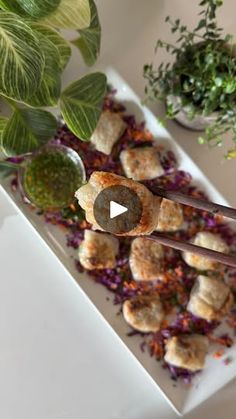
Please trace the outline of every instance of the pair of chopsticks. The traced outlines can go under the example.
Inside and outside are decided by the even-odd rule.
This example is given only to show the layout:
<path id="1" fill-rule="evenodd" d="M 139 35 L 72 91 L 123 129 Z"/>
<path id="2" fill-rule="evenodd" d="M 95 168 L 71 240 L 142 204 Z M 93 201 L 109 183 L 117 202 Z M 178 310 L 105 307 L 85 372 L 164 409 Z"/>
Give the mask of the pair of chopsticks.
<path id="1" fill-rule="evenodd" d="M 159 196 L 176 202 L 181 204 L 190 206 L 198 209 L 203 210 L 210 212 L 215 215 L 219 215 L 236 220 L 236 209 L 225 206 L 218 204 L 189 196 L 179 192 L 173 191 L 168 191 L 158 187 L 152 187 L 151 189 L 149 185 L 148 187 L 154 194 Z M 236 257 L 212 250 L 188 243 L 186 243 L 168 236 L 162 233 L 155 233 L 150 236 L 150 239 L 158 241 L 160 244 L 174 248 L 178 250 L 185 251 L 197 254 L 207 258 L 229 266 L 236 268 Z"/>

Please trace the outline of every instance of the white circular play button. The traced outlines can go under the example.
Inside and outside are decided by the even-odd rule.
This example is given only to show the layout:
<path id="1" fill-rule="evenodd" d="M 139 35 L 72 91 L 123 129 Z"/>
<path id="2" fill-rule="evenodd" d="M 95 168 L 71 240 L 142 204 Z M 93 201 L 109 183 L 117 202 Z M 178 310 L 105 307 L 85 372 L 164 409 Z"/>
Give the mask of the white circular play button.
<path id="1" fill-rule="evenodd" d="M 103 189 L 98 195 L 95 200 L 93 208 L 94 217 L 97 223 L 103 230 L 114 234 L 121 235 L 133 230 L 139 224 L 142 214 L 142 205 L 138 196 L 132 189 L 122 185 L 115 185 Z"/>
<path id="2" fill-rule="evenodd" d="M 110 218 L 112 219 L 128 211 L 128 208 L 114 201 L 111 201 L 110 204 Z"/>

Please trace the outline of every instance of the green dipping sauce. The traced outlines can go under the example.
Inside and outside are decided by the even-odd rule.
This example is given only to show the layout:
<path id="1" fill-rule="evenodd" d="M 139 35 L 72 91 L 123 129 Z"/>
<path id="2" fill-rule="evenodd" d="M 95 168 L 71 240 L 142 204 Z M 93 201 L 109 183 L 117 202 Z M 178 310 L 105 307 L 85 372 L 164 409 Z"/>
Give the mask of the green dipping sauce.
<path id="1" fill-rule="evenodd" d="M 41 151 L 33 157 L 33 158 L 27 165 L 24 171 L 23 178 L 23 188 L 29 200 L 38 207 L 45 210 L 57 210 L 69 206 L 73 201 L 75 191 L 80 187 L 83 181 L 83 169 L 71 154 L 76 153 L 73 151 L 62 147 L 50 146 Z"/>

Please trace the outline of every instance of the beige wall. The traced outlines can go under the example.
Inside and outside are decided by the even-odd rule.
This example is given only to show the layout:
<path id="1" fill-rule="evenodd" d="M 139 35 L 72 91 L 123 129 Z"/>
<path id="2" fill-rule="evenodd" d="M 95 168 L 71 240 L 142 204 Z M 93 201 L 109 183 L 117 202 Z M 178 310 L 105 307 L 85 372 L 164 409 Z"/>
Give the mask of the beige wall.
<path id="1" fill-rule="evenodd" d="M 168 30 L 168 26 L 163 22 L 167 14 L 175 17 L 179 17 L 190 26 L 196 25 L 198 18 L 197 14 L 199 10 L 198 6 L 199 0 L 96 0 L 99 9 L 103 30 L 102 54 L 99 61 L 101 65 L 111 64 L 122 74 L 139 95 L 143 96 L 144 84 L 142 76 L 142 68 L 144 63 L 154 60 L 157 64 L 165 57 L 163 53 L 159 53 L 155 58 L 153 52 L 156 41 L 159 37 L 169 40 L 173 39 Z M 231 144 L 230 139 L 227 140 L 224 147 L 210 150 L 206 147 L 197 145 L 197 135 L 181 128 L 173 122 L 168 122 L 168 128 L 174 137 L 198 164 L 210 179 L 232 204 L 236 206 L 236 190 L 232 181 L 236 174 L 236 160 L 226 162 L 223 157 L 225 151 Z M 224 0 L 224 4 L 219 13 L 219 22 L 225 29 L 225 33 L 230 32 L 236 36 L 236 0 Z M 158 116 L 163 112 L 163 106 L 150 106 Z"/>
<path id="2" fill-rule="evenodd" d="M 125 68 L 132 67 L 134 80 L 132 82 L 140 81 L 140 74 L 142 70 L 142 63 L 149 61 L 153 59 L 158 62 L 163 58 L 164 53 L 159 52 L 158 56 L 154 58 L 153 51 L 155 43 L 158 38 L 169 40 L 175 39 L 168 30 L 168 25 L 163 21 L 168 14 L 175 18 L 179 17 L 182 21 L 187 23 L 191 27 L 196 25 L 199 9 L 198 4 L 199 0 L 96 0 L 98 6 L 103 29 L 102 58 L 108 61 L 109 57 L 117 62 L 118 60 L 118 66 Z M 236 0 L 224 0 L 224 4 L 219 11 L 219 23 L 225 28 L 225 32 L 230 32 L 236 35 Z"/>
<path id="3" fill-rule="evenodd" d="M 108 65 L 111 65 L 118 70 L 136 92 L 142 97 L 144 96 L 144 81 L 142 75 L 143 64 L 153 60 L 157 63 L 165 58 L 164 52 L 160 52 L 154 57 L 154 47 L 157 39 L 162 38 L 168 40 L 173 40 L 167 26 L 164 22 L 166 15 L 171 15 L 175 18 L 179 17 L 190 26 L 197 25 L 199 0 L 95 0 L 98 6 L 100 18 L 102 25 L 102 49 L 98 64 L 102 69 Z M 194 160 L 225 197 L 236 207 L 236 191 L 234 179 L 236 175 L 236 160 L 225 161 L 224 154 L 231 144 L 230 138 L 227 139 L 223 148 L 215 148 L 210 150 L 205 146 L 199 146 L 197 142 L 197 134 L 181 128 L 175 122 L 169 121 L 167 127 L 172 135 Z M 236 36 L 236 0 L 224 0 L 224 5 L 219 12 L 219 22 L 225 29 L 225 33 L 230 32 Z M 83 72 L 87 71 L 79 54 L 75 52 L 64 76 L 64 84 L 68 83 L 73 79 L 77 79 Z M 160 105 L 149 105 L 156 115 L 162 116 L 164 108 Z M 76 36 L 70 32 L 67 36 L 71 39 Z"/>

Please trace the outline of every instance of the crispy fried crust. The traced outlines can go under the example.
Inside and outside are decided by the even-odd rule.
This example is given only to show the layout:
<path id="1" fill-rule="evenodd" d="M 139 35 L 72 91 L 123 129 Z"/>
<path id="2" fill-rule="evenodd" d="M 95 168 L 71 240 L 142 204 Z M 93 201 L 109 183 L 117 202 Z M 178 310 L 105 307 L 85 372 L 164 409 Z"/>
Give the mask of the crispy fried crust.
<path id="1" fill-rule="evenodd" d="M 144 332 L 155 332 L 159 330 L 162 321 L 164 317 L 164 314 L 161 302 L 158 296 L 137 296 L 125 301 L 123 305 L 123 314 L 126 321 L 130 326 L 139 331 Z"/>
<path id="2" fill-rule="evenodd" d="M 169 339 L 166 345 L 166 350 L 165 361 L 170 364 L 182 368 L 187 369 L 194 372 L 200 370 L 204 368 L 206 354 L 207 352 L 209 343 L 207 337 L 200 335 L 195 334 L 193 335 L 187 335 L 175 336 Z"/>
<path id="3" fill-rule="evenodd" d="M 143 209 L 141 219 L 137 227 L 128 233 L 121 234 L 130 236 L 141 235 L 147 235 L 151 233 L 155 230 L 158 221 L 159 207 L 159 202 L 145 186 L 134 181 L 121 176 L 119 176 L 109 172 L 99 172 L 97 171 L 92 173 L 88 183 L 80 188 L 75 195 L 79 201 L 79 205 L 86 211 L 86 220 L 91 223 L 95 229 L 101 229 L 101 227 L 97 224 L 93 214 L 93 207 L 96 196 L 104 189 L 116 185 L 122 185 L 133 190 L 139 198 L 142 204 Z"/>
<path id="4" fill-rule="evenodd" d="M 229 287 L 221 280 L 215 278 L 211 278 L 201 275 L 197 279 L 195 284 L 191 292 L 191 294 L 187 309 L 189 311 L 193 314 L 198 317 L 203 318 L 209 321 L 216 320 L 220 320 L 228 313 L 231 308 L 233 304 L 234 299 Z"/>
<path id="5" fill-rule="evenodd" d="M 108 234 L 100 233 L 89 230 L 85 230 L 85 234 L 84 239 L 80 246 L 79 251 L 79 260 L 82 266 L 88 270 L 99 269 L 111 269 L 115 268 L 116 264 L 116 257 L 118 253 L 119 245 L 118 239 Z"/>
<path id="6" fill-rule="evenodd" d="M 229 248 L 220 236 L 209 232 L 199 232 L 192 241 L 193 244 L 213 250 L 218 251 L 224 253 L 229 253 Z M 208 270 L 215 270 L 221 267 L 219 263 L 202 256 L 188 252 L 183 252 L 183 258 L 188 265 L 197 269 L 201 271 Z"/>
<path id="7" fill-rule="evenodd" d="M 90 140 L 97 150 L 107 155 L 110 154 L 114 145 L 119 139 L 123 133 L 126 128 L 126 124 L 125 123 L 119 114 L 107 110 L 103 111 L 99 120 L 96 128 Z"/>
<path id="8" fill-rule="evenodd" d="M 156 242 L 144 237 L 139 237 L 134 239 L 131 246 L 131 250 L 129 260 L 130 268 L 134 279 L 138 281 L 151 281 L 162 278 L 163 264 L 164 253 L 162 245 Z"/>
<path id="9" fill-rule="evenodd" d="M 182 206 L 179 204 L 167 199 L 163 198 L 161 201 L 160 207 L 159 218 L 158 217 L 157 231 L 177 231 L 182 225 L 184 221 L 183 214 Z"/>
<path id="10" fill-rule="evenodd" d="M 137 181 L 148 179 L 153 179 L 159 176 L 163 175 L 164 171 L 159 159 L 158 152 L 155 147 L 137 147 L 128 149 L 122 151 L 120 155 L 120 159 L 125 173 L 127 177 Z"/>

